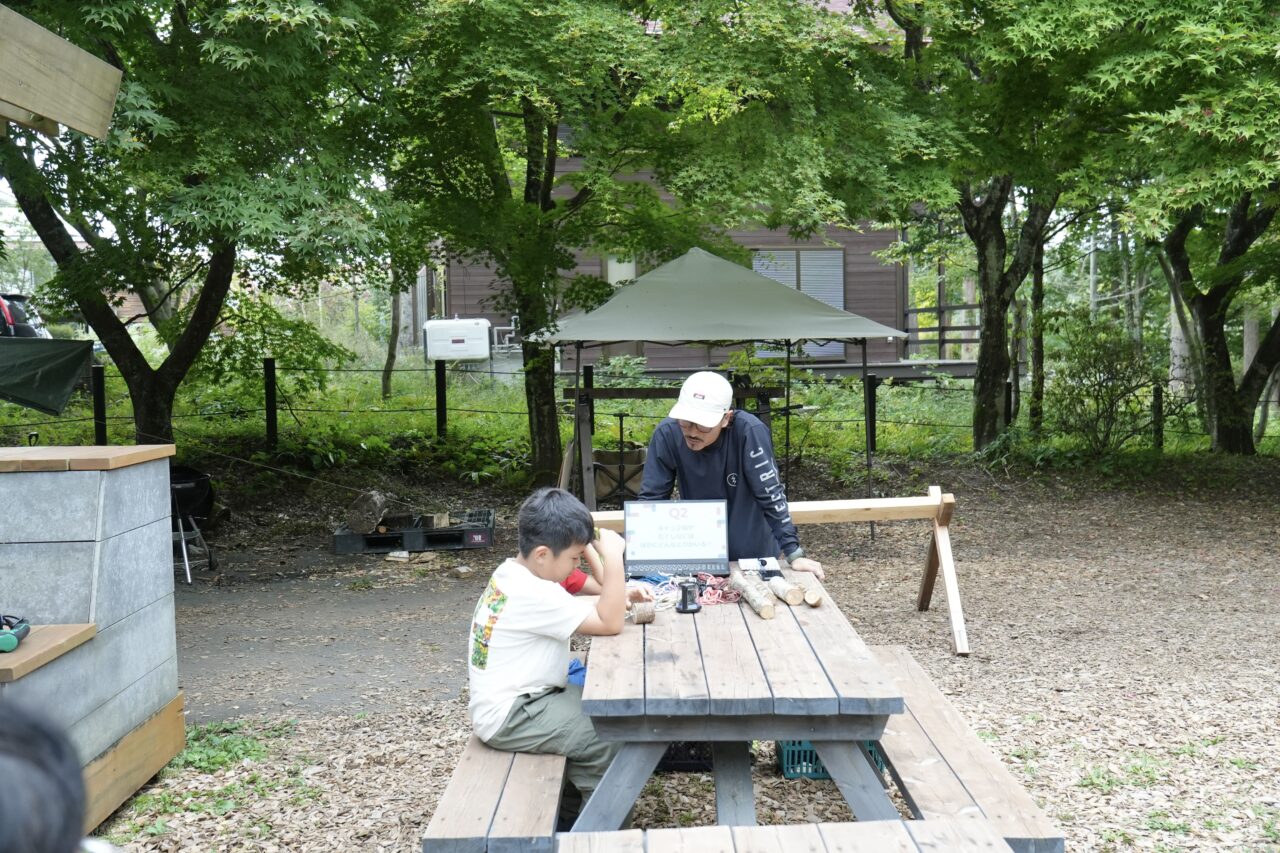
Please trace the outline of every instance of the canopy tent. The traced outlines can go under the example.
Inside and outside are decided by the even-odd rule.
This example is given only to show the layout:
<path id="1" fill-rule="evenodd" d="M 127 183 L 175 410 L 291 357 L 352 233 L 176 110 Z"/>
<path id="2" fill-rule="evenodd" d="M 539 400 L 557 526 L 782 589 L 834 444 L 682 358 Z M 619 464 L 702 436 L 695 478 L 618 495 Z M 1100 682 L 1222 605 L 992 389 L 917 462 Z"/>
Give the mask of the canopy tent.
<path id="1" fill-rule="evenodd" d="M 867 381 L 866 341 L 870 338 L 907 338 L 907 333 L 831 306 L 804 293 L 697 247 L 636 279 L 593 311 L 571 313 L 559 319 L 557 329 L 533 336 L 544 343 L 585 345 L 637 341 L 668 343 L 730 341 L 783 341 L 786 345 L 786 379 L 784 481 L 789 465 L 790 435 L 790 379 L 792 343 L 803 340 L 851 340 L 861 345 L 864 389 Z M 586 486 L 590 443 L 580 435 L 582 417 L 575 417 L 575 442 L 580 450 L 585 496 L 594 509 L 594 491 Z M 871 412 L 864 418 L 869 495 L 871 486 Z M 575 387 L 582 359 L 575 359 Z"/>
<path id="2" fill-rule="evenodd" d="M 46 414 L 57 415 L 64 409 L 77 382 L 86 375 L 92 356 L 92 343 L 88 341 L 58 340 L 38 338 L 18 338 L 2 337 L 0 341 L 0 399 L 38 410 Z"/>
<path id="3" fill-rule="evenodd" d="M 557 330 L 539 334 L 536 339 L 550 343 L 645 341 L 668 343 L 699 341 L 740 341 L 865 340 L 869 338 L 906 338 L 906 333 L 828 305 L 808 295 L 696 247 L 684 255 L 657 268 L 619 289 L 608 301 L 593 311 L 570 313 L 559 320 Z"/>

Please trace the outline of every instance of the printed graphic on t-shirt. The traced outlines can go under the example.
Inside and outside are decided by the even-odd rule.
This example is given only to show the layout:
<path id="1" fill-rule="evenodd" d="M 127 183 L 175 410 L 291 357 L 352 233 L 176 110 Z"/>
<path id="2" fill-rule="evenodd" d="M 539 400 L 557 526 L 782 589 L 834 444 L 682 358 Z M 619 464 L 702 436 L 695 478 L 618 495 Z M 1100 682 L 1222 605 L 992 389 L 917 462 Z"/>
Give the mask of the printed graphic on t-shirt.
<path id="1" fill-rule="evenodd" d="M 490 639 L 497 621 L 508 600 L 507 596 L 497 587 L 495 578 L 491 578 L 484 594 L 480 599 L 473 617 L 471 664 L 478 669 L 484 670 L 487 665 Z"/>

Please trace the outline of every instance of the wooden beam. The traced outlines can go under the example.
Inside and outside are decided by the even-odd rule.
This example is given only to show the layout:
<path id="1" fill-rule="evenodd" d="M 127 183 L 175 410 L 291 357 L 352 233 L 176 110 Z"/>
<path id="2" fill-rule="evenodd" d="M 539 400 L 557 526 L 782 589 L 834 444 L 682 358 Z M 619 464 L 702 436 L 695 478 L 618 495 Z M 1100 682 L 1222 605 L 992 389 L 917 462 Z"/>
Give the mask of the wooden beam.
<path id="1" fill-rule="evenodd" d="M 180 691 L 165 707 L 135 728 L 85 768 L 83 773 L 86 790 L 85 832 L 89 833 L 126 801 L 186 746 L 183 707 L 183 695 Z"/>
<path id="2" fill-rule="evenodd" d="M 92 623 L 74 624 L 32 625 L 28 635 L 13 652 L 0 656 L 0 683 L 10 683 L 92 639 L 96 633 L 96 625 Z"/>
<path id="3" fill-rule="evenodd" d="M 0 4 L 0 100 L 18 109 L 102 139 L 107 133 L 122 75 L 120 70 L 6 7 Z"/>
<path id="4" fill-rule="evenodd" d="M 902 520 L 929 520 L 938 518 L 943 509 L 943 497 L 939 491 L 938 496 L 812 501 L 794 501 L 789 504 L 792 520 L 797 524 L 835 523 Z M 596 526 L 619 531 L 623 531 L 623 514 L 620 510 L 593 512 Z"/>
<path id="5" fill-rule="evenodd" d="M 58 124 L 53 121 L 6 102 L 0 100 L 0 137 L 6 136 L 3 121 L 10 121 L 38 131 L 50 137 L 55 137 L 58 133 Z"/>

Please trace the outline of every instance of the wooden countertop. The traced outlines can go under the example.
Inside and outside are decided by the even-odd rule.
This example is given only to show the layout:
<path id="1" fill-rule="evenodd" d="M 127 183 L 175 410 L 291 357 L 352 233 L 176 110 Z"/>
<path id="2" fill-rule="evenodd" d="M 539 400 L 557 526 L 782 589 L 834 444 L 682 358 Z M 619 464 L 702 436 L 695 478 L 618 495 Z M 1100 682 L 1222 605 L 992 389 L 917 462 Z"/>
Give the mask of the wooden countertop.
<path id="1" fill-rule="evenodd" d="M 0 473 L 111 470 L 174 456 L 175 448 L 172 444 L 117 446 L 48 446 L 0 448 Z"/>
<path id="2" fill-rule="evenodd" d="M 0 654 L 0 683 L 9 683 L 38 668 L 93 638 L 96 634 L 96 625 L 91 623 L 78 624 L 32 625 L 30 632 L 14 652 Z"/>

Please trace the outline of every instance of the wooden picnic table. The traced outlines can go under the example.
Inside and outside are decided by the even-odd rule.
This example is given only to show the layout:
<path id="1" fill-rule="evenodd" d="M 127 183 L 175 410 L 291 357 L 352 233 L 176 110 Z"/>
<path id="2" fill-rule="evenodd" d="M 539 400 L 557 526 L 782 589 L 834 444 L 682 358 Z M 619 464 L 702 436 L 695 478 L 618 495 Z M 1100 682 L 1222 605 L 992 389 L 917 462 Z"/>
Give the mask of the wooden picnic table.
<path id="1" fill-rule="evenodd" d="M 573 826 L 573 832 L 618 830 L 671 741 L 711 741 L 719 824 L 745 827 L 756 824 L 749 751 L 751 740 L 809 740 L 859 821 L 899 819 L 897 812 L 859 742 L 879 740 L 890 714 L 902 713 L 905 701 L 892 679 L 812 574 L 787 571 L 784 575 L 795 584 L 822 592 L 821 607 L 778 605 L 774 619 L 764 620 L 745 604 L 708 605 L 693 616 L 663 609 L 648 626 L 626 625 L 619 635 L 592 639 L 582 705 L 602 738 L 621 742 L 620 752 Z"/>

